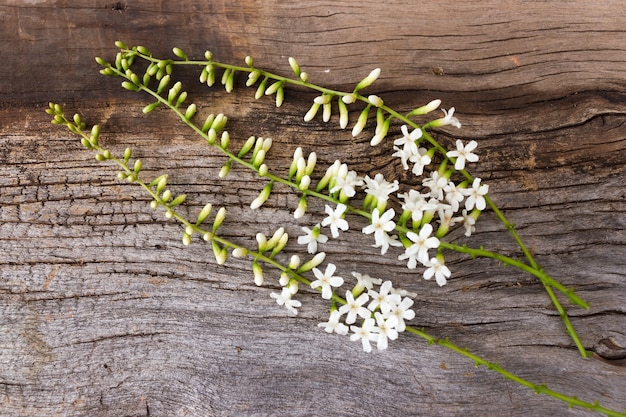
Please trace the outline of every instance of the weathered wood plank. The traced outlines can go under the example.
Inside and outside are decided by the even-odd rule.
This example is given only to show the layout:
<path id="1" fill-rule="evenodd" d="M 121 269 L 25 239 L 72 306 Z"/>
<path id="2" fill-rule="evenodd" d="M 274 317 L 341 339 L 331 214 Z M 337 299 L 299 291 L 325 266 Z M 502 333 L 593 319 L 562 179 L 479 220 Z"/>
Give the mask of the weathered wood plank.
<path id="1" fill-rule="evenodd" d="M 208 47 L 221 59 L 235 62 L 252 53 L 258 64 L 288 74 L 287 56 L 297 56 L 314 81 L 347 88 L 377 65 L 384 69 L 376 93 L 403 110 L 437 97 L 458 110 L 464 129 L 442 132 L 438 139 L 451 144 L 455 138 L 478 140 L 482 158 L 474 171 L 490 183 L 492 198 L 505 210 L 546 270 L 592 304 L 588 311 L 572 308 L 569 314 L 586 347 L 598 355 L 586 362 L 579 357 L 540 284 L 531 277 L 489 261 L 447 256 L 454 277 L 443 289 L 408 272 L 392 255 L 381 259 L 356 220 L 351 231 L 324 248 L 346 278 L 353 269 L 391 278 L 417 294 L 415 324 L 467 347 L 527 379 L 618 409 L 626 408 L 626 280 L 626 168 L 624 2 L 527 2 L 415 3 L 396 0 L 384 5 L 369 1 L 312 2 L 120 2 L 6 1 L 0 4 L 0 26 L 6 45 L 0 49 L 0 254 L 0 414 L 10 416 L 398 415 L 465 416 L 592 415 L 530 392 L 453 354 L 405 334 L 385 352 L 367 355 L 345 337 L 328 336 L 316 326 L 325 318 L 327 306 L 313 293 L 301 290 L 302 310 L 297 318 L 289 317 L 268 295 L 273 289 L 254 287 L 249 263 L 232 259 L 225 268 L 215 264 L 209 247 L 199 242 L 183 247 L 179 226 L 148 210 L 148 199 L 136 187 L 117 181 L 113 167 L 99 164 L 71 135 L 51 126 L 42 109 L 52 99 L 102 125 L 105 144 L 119 151 L 132 144 L 149 172 L 169 173 L 174 190 L 188 193 L 190 214 L 209 201 L 229 208 L 224 234 L 244 242 L 284 224 L 294 238 L 302 226 L 321 220 L 324 205 L 311 202 L 308 216 L 296 223 L 285 207 L 296 208 L 297 197 L 279 187 L 265 209 L 252 214 L 245 208 L 264 184 L 236 168 L 225 181 L 216 178 L 223 161 L 165 112 L 144 116 L 142 98 L 119 88 L 118 81 L 98 76 L 94 55 L 112 57 L 114 39 L 147 46 L 156 54 L 167 55 L 174 44 L 197 57 Z M 278 144 L 269 159 L 275 168 L 285 167 L 296 145 L 318 152 L 321 167 L 339 158 L 359 171 L 401 175 L 386 146 L 370 149 L 368 135 L 356 138 L 330 124 L 301 121 L 312 95 L 290 89 L 285 106 L 276 111 L 271 100 L 252 101 L 252 91 L 206 91 L 189 71 L 182 76 L 194 99 L 207 98 L 205 110 L 227 109 L 234 143 L 254 134 L 274 137 Z M 516 254 L 515 245 L 491 214 L 485 214 L 469 242 Z M 300 250 L 292 239 L 288 251 Z"/>

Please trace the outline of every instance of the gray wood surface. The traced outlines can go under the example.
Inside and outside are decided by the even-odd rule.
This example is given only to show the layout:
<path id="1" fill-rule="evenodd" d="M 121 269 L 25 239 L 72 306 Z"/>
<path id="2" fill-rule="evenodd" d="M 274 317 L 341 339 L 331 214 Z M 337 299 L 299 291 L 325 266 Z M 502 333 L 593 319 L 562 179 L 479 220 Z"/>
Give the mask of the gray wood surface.
<path id="1" fill-rule="evenodd" d="M 224 181 L 216 177 L 223 160 L 165 111 L 142 115 L 147 98 L 120 89 L 118 80 L 101 77 L 93 56 L 114 57 L 114 40 L 143 45 L 163 57 L 176 45 L 195 58 L 210 48 L 218 59 L 237 63 L 250 53 L 258 66 L 289 75 L 287 56 L 296 56 L 314 82 L 347 89 L 377 65 L 384 71 L 374 91 L 401 111 L 440 97 L 446 107 L 455 106 L 464 128 L 439 132 L 439 140 L 450 145 L 457 138 L 478 140 L 481 159 L 473 171 L 490 184 L 491 196 L 510 218 L 545 270 L 590 303 L 591 309 L 569 308 L 570 317 L 586 348 L 596 353 L 590 360 L 581 359 L 538 280 L 488 260 L 472 260 L 453 254 L 446 258 L 454 276 L 443 289 L 407 270 L 395 256 L 379 257 L 370 237 L 357 232 L 365 224 L 355 219 L 350 232 L 323 247 L 344 277 L 354 269 L 390 279 L 417 294 L 415 325 L 457 343 L 527 379 L 614 409 L 626 409 L 626 122 L 626 4 L 622 1 L 451 1 L 329 2 L 239 1 L 121 2 L 0 0 L 0 313 L 0 416 L 459 416 L 579 416 L 596 415 L 531 392 L 455 354 L 404 333 L 387 351 L 366 354 L 346 337 L 326 335 L 316 324 L 326 318 L 327 306 L 315 293 L 301 289 L 301 313 L 294 319 L 269 296 L 278 275 L 267 270 L 268 287 L 255 287 L 248 261 L 232 259 L 218 267 L 207 244 L 181 245 L 181 227 L 149 209 L 147 196 L 137 187 L 117 180 L 114 166 L 99 164 L 68 131 L 52 126 L 44 110 L 51 100 L 103 127 L 102 143 L 119 152 L 130 144 L 151 174 L 169 173 L 173 190 L 190 195 L 186 210 L 193 214 L 208 201 L 229 209 L 222 233 L 243 243 L 284 224 L 292 237 L 288 251 L 301 251 L 294 242 L 301 228 L 322 220 L 324 204 L 311 202 L 308 214 L 298 223 L 290 216 L 298 197 L 279 187 L 264 209 L 253 213 L 245 208 L 264 184 L 238 168 Z M 369 148 L 369 135 L 354 138 L 331 123 L 301 121 L 313 95 L 288 89 L 286 104 L 277 111 L 270 99 L 253 101 L 253 91 L 240 87 L 232 95 L 200 85 L 192 71 L 180 73 L 192 97 L 208 111 L 226 110 L 233 142 L 238 143 L 252 134 L 273 137 L 277 145 L 268 160 L 277 170 L 286 166 L 296 145 L 317 152 L 322 168 L 339 158 L 357 171 L 403 178 L 387 147 Z M 491 213 L 485 213 L 469 243 L 516 255 L 516 245 Z"/>

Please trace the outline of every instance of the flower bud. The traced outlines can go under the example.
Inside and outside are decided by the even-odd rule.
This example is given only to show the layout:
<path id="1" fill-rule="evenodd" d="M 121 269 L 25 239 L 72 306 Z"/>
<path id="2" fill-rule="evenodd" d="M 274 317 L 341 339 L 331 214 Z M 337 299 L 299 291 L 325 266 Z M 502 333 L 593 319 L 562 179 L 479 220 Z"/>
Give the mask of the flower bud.
<path id="1" fill-rule="evenodd" d="M 267 175 L 268 173 L 268 166 L 264 163 L 262 164 L 261 164 L 258 170 L 258 172 L 259 176 L 263 177 Z"/>
<path id="2" fill-rule="evenodd" d="M 295 58 L 291 57 L 289 57 L 289 64 L 291 68 L 296 76 L 300 77 L 301 73 L 301 69 L 298 62 L 297 62 Z"/>
<path id="3" fill-rule="evenodd" d="M 169 207 L 174 207 L 179 205 L 185 202 L 186 198 L 186 194 L 181 194 L 177 196 L 169 204 L 168 203 Z"/>
<path id="4" fill-rule="evenodd" d="M 153 111 L 160 103 L 158 100 L 157 102 L 155 102 L 145 106 L 142 110 L 143 114 L 147 114 Z"/>
<path id="5" fill-rule="evenodd" d="M 261 74 L 261 71 L 257 70 L 253 70 L 255 71 L 250 72 L 248 76 L 248 80 L 246 82 L 246 86 L 250 87 L 251 86 L 255 84 L 258 80 Z"/>
<path id="6" fill-rule="evenodd" d="M 239 159 L 240 158 L 244 156 L 251 150 L 254 145 L 256 141 L 256 139 L 254 136 L 250 136 L 244 144 L 238 154 Z"/>
<path id="7" fill-rule="evenodd" d="M 191 236 L 185 232 L 186 233 L 183 233 L 182 241 L 184 246 L 189 246 L 191 242 Z"/>
<path id="8" fill-rule="evenodd" d="M 201 130 L 203 133 L 207 133 L 211 127 L 214 122 L 215 118 L 215 115 L 213 114 L 209 114 L 206 119 L 201 129 Z"/>
<path id="9" fill-rule="evenodd" d="M 407 116 L 423 115 L 427 114 L 439 108 L 441 101 L 440 99 L 435 99 L 428 103 L 427 105 L 419 107 L 411 111 Z"/>
<path id="10" fill-rule="evenodd" d="M 268 250 L 269 249 L 268 244 L 267 238 L 264 234 L 260 232 L 256 234 L 255 238 L 257 242 L 258 252 L 262 253 Z"/>
<path id="11" fill-rule="evenodd" d="M 305 214 L 307 207 L 307 203 L 306 196 L 305 198 L 304 196 L 300 198 L 298 206 L 294 213 L 294 218 L 297 219 L 301 218 Z"/>
<path id="12" fill-rule="evenodd" d="M 289 262 L 288 267 L 289 268 L 293 270 L 297 268 L 298 268 L 301 262 L 300 257 L 297 255 L 292 255 Z"/>
<path id="13" fill-rule="evenodd" d="M 338 102 L 338 106 L 340 114 L 340 125 L 341 129 L 345 129 L 347 126 L 349 121 L 349 117 L 347 107 L 343 100 L 339 98 Z"/>
<path id="14" fill-rule="evenodd" d="M 305 122 L 311 121 L 314 118 L 318 111 L 320 107 L 320 105 L 314 102 L 313 104 L 307 113 L 305 114 L 304 119 Z"/>
<path id="15" fill-rule="evenodd" d="M 248 252 L 246 248 L 240 247 L 236 247 L 238 248 L 233 249 L 232 254 L 233 256 L 238 258 L 242 258 L 246 257 Z"/>
<path id="16" fill-rule="evenodd" d="M 270 248 L 274 248 L 282 238 L 282 237 L 286 235 L 284 227 L 279 227 L 274 233 L 267 243 L 269 249 Z"/>
<path id="17" fill-rule="evenodd" d="M 299 189 L 303 191 L 308 189 L 310 185 L 311 181 L 311 179 L 309 175 L 304 175 L 301 180 L 298 186 Z"/>
<path id="18" fill-rule="evenodd" d="M 212 240 L 212 248 L 218 265 L 222 265 L 225 263 L 227 256 L 227 250 L 220 247 L 218 243 L 214 240 Z"/>
<path id="19" fill-rule="evenodd" d="M 309 271 L 318 266 L 324 261 L 326 255 L 324 252 L 320 252 L 317 254 L 310 260 L 298 268 L 297 272 L 300 273 Z"/>
<path id="20" fill-rule="evenodd" d="M 246 56 L 245 58 L 245 62 L 249 67 L 253 67 L 254 63 L 254 61 L 252 57 L 250 56 Z"/>
<path id="21" fill-rule="evenodd" d="M 267 75 L 261 82 L 257 88 L 256 92 L 255 93 L 255 99 L 257 99 L 257 100 L 264 96 L 265 91 L 268 79 Z"/>
<path id="22" fill-rule="evenodd" d="M 214 220 L 213 226 L 213 230 L 214 232 L 220 227 L 224 220 L 225 219 L 226 211 L 225 207 L 221 207 L 218 211 Z"/>
<path id="23" fill-rule="evenodd" d="M 253 272 L 254 276 L 254 281 L 257 286 L 259 286 L 263 285 L 264 279 L 263 272 L 261 267 L 257 262 L 253 262 L 252 267 Z"/>
<path id="24" fill-rule="evenodd" d="M 264 94 L 267 95 L 271 95 L 277 92 L 277 91 L 282 85 L 282 81 L 278 81 L 274 83 L 267 88 Z"/>
<path id="25" fill-rule="evenodd" d="M 157 94 L 159 94 L 166 88 L 170 81 L 170 75 L 166 75 L 162 77 L 159 83 L 157 90 Z"/>
<path id="26" fill-rule="evenodd" d="M 186 54 L 179 48 L 178 47 L 174 47 L 173 50 L 174 55 L 185 60 L 188 60 L 188 58 Z"/>
<path id="27" fill-rule="evenodd" d="M 255 209 L 259 208 L 262 204 L 266 202 L 269 197 L 270 196 L 273 183 L 269 182 L 263 189 L 257 198 L 251 203 L 250 208 L 254 210 Z"/>
<path id="28" fill-rule="evenodd" d="M 196 225 L 200 225 L 210 214 L 212 210 L 212 205 L 211 203 L 207 203 L 202 209 L 198 215 L 196 222 Z"/>
<path id="29" fill-rule="evenodd" d="M 379 68 L 375 68 L 377 69 L 372 70 L 368 76 L 358 83 L 354 90 L 355 92 L 360 90 L 369 86 L 378 79 L 379 75 L 380 77 L 381 69 Z"/>
<path id="30" fill-rule="evenodd" d="M 291 280 L 291 278 L 288 272 L 283 271 L 280 276 L 279 280 L 279 284 L 284 287 L 287 287 L 289 284 Z"/>
<path id="31" fill-rule="evenodd" d="M 223 165 L 218 174 L 219 178 L 225 178 L 228 174 L 230 172 L 231 166 L 231 160 L 230 160 L 224 165 Z"/>
<path id="32" fill-rule="evenodd" d="M 368 101 L 373 105 L 376 107 L 381 107 L 384 103 L 383 101 L 379 96 L 375 95 L 369 95 L 368 97 Z"/>
<path id="33" fill-rule="evenodd" d="M 359 135 L 362 131 L 366 124 L 368 118 L 369 110 L 371 106 L 369 103 L 363 110 L 360 115 L 352 131 L 352 136 L 355 137 Z"/>
<path id="34" fill-rule="evenodd" d="M 281 85 L 276 93 L 276 107 L 281 107 L 284 101 L 284 90 L 282 86 L 283 85 Z"/>

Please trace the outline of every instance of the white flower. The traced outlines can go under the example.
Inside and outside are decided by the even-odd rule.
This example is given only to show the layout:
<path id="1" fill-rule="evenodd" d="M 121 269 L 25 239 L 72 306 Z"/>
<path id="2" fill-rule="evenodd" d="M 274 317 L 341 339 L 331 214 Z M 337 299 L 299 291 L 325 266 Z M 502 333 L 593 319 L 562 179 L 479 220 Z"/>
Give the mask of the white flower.
<path id="1" fill-rule="evenodd" d="M 352 274 L 357 280 L 357 283 L 353 289 L 353 293 L 360 294 L 364 289 L 371 290 L 373 287 L 373 285 L 379 285 L 382 283 L 382 279 L 377 278 L 373 278 L 366 274 L 362 274 L 353 271 Z"/>
<path id="2" fill-rule="evenodd" d="M 421 221 L 424 211 L 434 210 L 438 207 L 425 199 L 430 196 L 422 194 L 415 190 L 409 190 L 409 193 L 398 194 L 398 197 L 403 199 L 405 201 L 402 205 L 403 210 L 411 212 L 411 217 L 413 222 L 417 223 Z"/>
<path id="3" fill-rule="evenodd" d="M 455 109 L 454 107 L 451 107 L 449 111 L 442 109 L 444 113 L 444 118 L 440 119 L 437 119 L 434 124 L 437 127 L 449 125 L 456 126 L 454 127 L 460 128 L 461 124 L 457 118 L 452 116 L 454 115 Z M 432 121 L 431 124 L 433 124 Z"/>
<path id="4" fill-rule="evenodd" d="M 464 170 L 466 162 L 475 162 L 479 160 L 479 156 L 471 152 L 477 147 L 477 142 L 473 140 L 469 142 L 465 147 L 460 139 L 456 141 L 457 150 L 447 152 L 446 156 L 456 158 L 455 167 L 456 170 Z"/>
<path id="5" fill-rule="evenodd" d="M 275 298 L 278 305 L 284 305 L 288 310 L 297 315 L 298 311 L 295 309 L 301 306 L 301 302 L 296 300 L 291 300 L 292 293 L 290 289 L 286 287 L 283 287 L 281 294 L 275 293 L 273 292 L 269 295 L 273 298 Z"/>
<path id="6" fill-rule="evenodd" d="M 345 176 L 339 176 L 335 177 L 335 182 L 333 186 L 330 191 L 332 193 L 339 191 L 343 193 L 348 197 L 352 197 L 356 194 L 355 187 L 363 185 L 363 179 L 359 177 L 355 171 L 348 171 Z"/>
<path id="7" fill-rule="evenodd" d="M 302 229 L 306 234 L 298 237 L 297 242 L 298 244 L 305 245 L 306 243 L 308 253 L 314 254 L 317 250 L 318 243 L 326 243 L 329 238 L 325 235 L 320 233 L 320 225 L 318 224 L 311 229 L 306 227 L 302 227 Z"/>
<path id="8" fill-rule="evenodd" d="M 335 310 L 330 314 L 328 322 L 318 324 L 318 327 L 323 327 L 327 333 L 332 333 L 334 332 L 341 335 L 346 335 L 349 329 L 346 325 L 340 322 L 341 315 L 338 310 Z"/>
<path id="9" fill-rule="evenodd" d="M 394 140 L 394 145 L 402 146 L 405 151 L 409 151 L 410 154 L 416 154 L 418 149 L 416 141 L 422 137 L 422 129 L 415 129 L 410 133 L 408 132 L 408 128 L 405 124 L 400 128 L 404 137 Z"/>
<path id="10" fill-rule="evenodd" d="M 371 352 L 371 346 L 370 341 L 377 341 L 379 336 L 377 332 L 376 334 L 377 329 L 375 325 L 375 319 L 369 318 L 365 319 L 360 327 L 354 325 L 350 326 L 350 330 L 355 333 L 350 336 L 350 341 L 356 341 L 361 340 L 363 348 L 365 352 Z"/>
<path id="11" fill-rule="evenodd" d="M 373 299 L 367 307 L 371 311 L 377 310 L 375 309 L 380 307 L 380 311 L 384 314 L 388 314 L 391 310 L 391 306 L 395 305 L 400 303 L 401 299 L 400 295 L 393 293 L 392 288 L 392 282 L 388 280 L 384 282 L 381 286 L 379 291 L 369 290 L 368 295 Z"/>
<path id="12" fill-rule="evenodd" d="M 352 295 L 351 291 L 346 291 L 346 298 L 345 296 L 346 304 L 339 307 L 339 313 L 343 314 L 347 313 L 346 324 L 351 324 L 356 321 L 357 315 L 363 318 L 368 318 L 371 314 L 370 310 L 363 306 L 370 299 L 367 293 L 362 294 L 355 300 L 353 295 Z"/>
<path id="13" fill-rule="evenodd" d="M 448 183 L 448 179 L 441 175 L 440 175 L 438 171 L 432 171 L 430 178 L 427 178 L 422 181 L 422 184 L 430 189 L 430 196 L 440 201 L 444 200 L 443 199 L 443 189 Z"/>
<path id="14" fill-rule="evenodd" d="M 377 327 L 376 327 L 378 335 L 377 340 L 377 350 L 385 350 L 388 345 L 388 340 L 395 340 L 398 336 L 398 332 L 395 328 L 399 322 L 395 316 L 390 316 L 386 317 L 379 312 L 375 312 L 375 316 Z"/>
<path id="15" fill-rule="evenodd" d="M 453 181 L 449 181 L 443 188 L 445 195 L 445 200 L 449 203 L 451 207 L 453 212 L 457 212 L 459 209 L 459 204 L 465 197 L 460 188 L 457 188 Z"/>
<path id="16" fill-rule="evenodd" d="M 463 209 L 462 212 L 463 223 L 465 230 L 465 236 L 469 237 L 475 230 L 475 225 L 476 219 L 471 213 L 469 214 L 468 215 L 467 210 Z"/>
<path id="17" fill-rule="evenodd" d="M 427 265 L 429 268 L 423 273 L 424 279 L 428 280 L 435 276 L 438 285 L 442 286 L 446 284 L 446 278 L 449 278 L 451 274 L 450 270 L 446 267 L 442 261 L 435 257 L 430 260 Z"/>
<path id="18" fill-rule="evenodd" d="M 345 280 L 341 277 L 333 275 L 336 269 L 336 265 L 329 263 L 326 268 L 325 272 L 323 274 L 318 268 L 313 268 L 313 273 L 317 279 L 310 284 L 311 288 L 315 288 L 322 287 L 322 298 L 326 299 L 330 299 L 332 296 L 332 287 L 338 287 L 342 285 Z"/>
<path id="19" fill-rule="evenodd" d="M 472 185 L 472 188 L 462 189 L 461 188 L 461 192 L 467 196 L 465 203 L 466 210 L 471 210 L 475 207 L 479 210 L 483 211 L 486 207 L 486 201 L 484 197 L 488 192 L 489 186 L 485 184 L 481 185 L 481 178 L 475 178 Z"/>
<path id="20" fill-rule="evenodd" d="M 330 206 L 326 205 L 325 210 L 328 216 L 322 220 L 322 226 L 329 226 L 331 230 L 332 237 L 336 239 L 339 235 L 338 229 L 345 231 L 349 228 L 348 222 L 342 217 L 347 207 L 346 205 L 339 203 L 334 211 Z"/>
<path id="21" fill-rule="evenodd" d="M 364 180 L 366 184 L 365 192 L 370 195 L 376 198 L 377 201 L 382 202 L 386 202 L 390 194 L 398 190 L 399 184 L 397 180 L 392 183 L 385 180 L 382 173 L 377 173 L 373 180 L 368 176 L 365 177 Z"/>
<path id="22" fill-rule="evenodd" d="M 365 234 L 369 234 L 374 233 L 375 241 L 374 247 L 381 247 L 381 254 L 385 254 L 389 247 L 389 245 L 398 246 L 402 245 L 399 241 L 395 240 L 386 233 L 395 229 L 395 222 L 391 219 L 395 216 L 395 212 L 392 208 L 388 210 L 380 217 L 378 208 L 375 208 L 372 213 L 372 217 L 371 224 L 363 228 L 362 231 Z"/>
<path id="23" fill-rule="evenodd" d="M 414 243 L 406 249 L 404 254 L 401 254 L 398 258 L 399 260 L 408 259 L 407 265 L 409 269 L 414 269 L 416 266 L 418 261 L 423 264 L 428 264 L 428 249 L 439 247 L 440 242 L 438 238 L 429 236 L 433 233 L 433 228 L 431 224 L 427 223 L 420 229 L 419 234 L 417 234 L 411 231 L 407 232 L 407 237 Z"/>
<path id="24" fill-rule="evenodd" d="M 406 147 L 402 148 L 395 146 L 393 148 L 396 152 L 391 155 L 400 158 L 404 169 L 408 171 L 409 167 L 408 164 L 409 158 L 413 156 L 413 153 L 410 148 Z"/>
<path id="25" fill-rule="evenodd" d="M 427 148 L 419 147 L 418 152 L 409 157 L 409 161 L 415 163 L 412 169 L 413 175 L 419 176 L 423 174 L 423 169 L 431 163 L 431 158 L 428 154 Z"/>
<path id="26" fill-rule="evenodd" d="M 392 305 L 391 310 L 387 315 L 396 317 L 397 323 L 395 327 L 398 332 L 402 332 L 406 329 L 406 325 L 404 320 L 412 320 L 415 316 L 415 312 L 409 308 L 415 303 L 412 299 L 408 298 L 404 298 L 399 304 Z"/>

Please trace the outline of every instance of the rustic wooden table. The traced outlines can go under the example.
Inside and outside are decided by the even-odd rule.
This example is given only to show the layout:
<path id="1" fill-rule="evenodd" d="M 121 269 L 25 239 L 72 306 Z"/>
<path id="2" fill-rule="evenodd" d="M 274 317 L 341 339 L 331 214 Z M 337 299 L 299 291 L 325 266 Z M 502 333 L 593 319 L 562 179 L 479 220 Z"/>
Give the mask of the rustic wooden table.
<path id="1" fill-rule="evenodd" d="M 248 262 L 234 259 L 218 267 L 207 244 L 182 245 L 180 226 L 149 210 L 147 196 L 138 188 L 117 180 L 114 166 L 100 164 L 65 130 L 52 126 L 44 110 L 51 100 L 103 127 L 102 143 L 118 151 L 131 144 L 149 172 L 169 173 L 173 190 L 188 193 L 191 213 L 209 200 L 230 210 L 223 233 L 242 242 L 284 224 L 292 235 L 323 216 L 323 204 L 312 204 L 304 222 L 294 222 L 286 206 L 296 207 L 297 197 L 279 188 L 264 209 L 251 214 L 246 208 L 263 184 L 239 169 L 225 183 L 216 176 L 223 161 L 165 111 L 142 115 L 145 97 L 120 89 L 118 80 L 101 77 L 93 56 L 114 57 L 114 40 L 144 45 L 160 56 L 170 56 L 173 45 L 198 58 L 209 48 L 221 61 L 240 62 L 250 53 L 259 66 L 288 74 L 287 56 L 296 56 L 315 82 L 347 89 L 377 65 L 383 69 L 375 91 L 392 105 L 406 110 L 437 97 L 456 109 L 464 128 L 439 132 L 438 139 L 450 145 L 457 139 L 478 141 L 481 159 L 473 171 L 490 184 L 491 196 L 510 218 L 546 270 L 590 303 L 591 309 L 570 308 L 571 321 L 594 358 L 581 359 L 538 280 L 492 261 L 450 256 L 447 260 L 454 277 L 442 288 L 409 271 L 392 255 L 382 259 L 358 229 L 324 247 L 345 277 L 352 269 L 391 279 L 417 294 L 415 325 L 453 341 L 527 379 L 614 409 L 626 409 L 626 12 L 623 0 L 422 2 L 394 1 L 237 1 L 121 2 L 0 0 L 0 268 L 0 416 L 332 416 L 580 416 L 595 415 L 525 389 L 453 353 L 406 334 L 384 351 L 366 354 L 346 337 L 329 336 L 316 326 L 326 316 L 327 306 L 315 293 L 302 290 L 300 315 L 293 319 L 268 296 L 273 289 L 255 287 Z M 370 148 L 366 135 L 354 138 L 331 123 L 301 121 L 313 95 L 289 89 L 285 105 L 277 111 L 270 99 L 253 101 L 253 92 L 240 87 L 232 95 L 200 85 L 191 71 L 182 76 L 191 95 L 210 109 L 227 109 L 233 142 L 253 134 L 274 137 L 273 164 L 285 166 L 297 144 L 316 152 L 323 167 L 338 158 L 360 172 L 400 175 L 386 147 Z M 516 246 L 492 214 L 484 213 L 470 242 L 515 255 Z"/>

